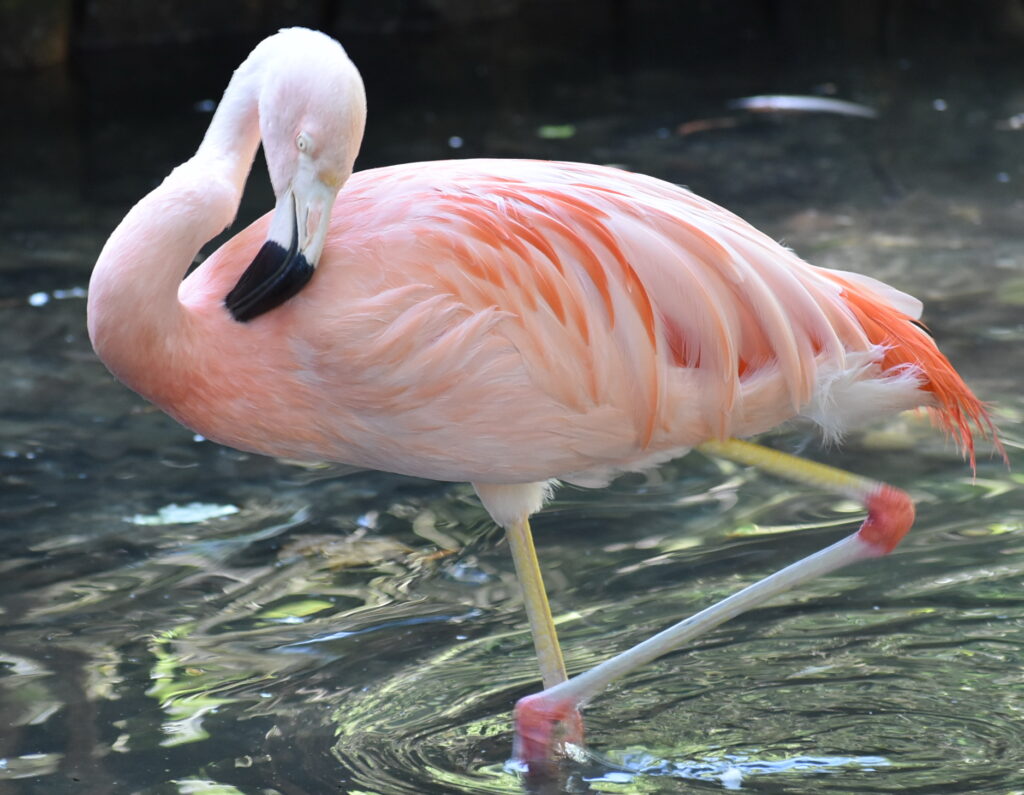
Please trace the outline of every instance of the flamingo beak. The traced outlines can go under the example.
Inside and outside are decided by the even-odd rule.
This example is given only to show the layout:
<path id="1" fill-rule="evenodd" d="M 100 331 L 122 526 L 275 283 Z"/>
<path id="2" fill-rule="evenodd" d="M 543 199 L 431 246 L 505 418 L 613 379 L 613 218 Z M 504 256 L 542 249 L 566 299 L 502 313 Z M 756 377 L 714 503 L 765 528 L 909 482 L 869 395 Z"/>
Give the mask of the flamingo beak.
<path id="1" fill-rule="evenodd" d="M 299 235 L 298 250 L 313 267 L 318 263 L 324 247 L 330 223 L 334 201 L 338 192 L 338 187 L 332 187 L 319 179 L 313 178 L 305 181 L 308 183 L 303 190 L 297 184 L 295 192 L 295 218 Z"/>
<path id="2" fill-rule="evenodd" d="M 236 321 L 246 322 L 279 306 L 297 294 L 311 279 L 324 247 L 337 190 L 314 178 L 296 180 L 296 184 L 279 197 L 271 222 L 268 237 L 247 269 L 225 299 L 225 305 Z"/>

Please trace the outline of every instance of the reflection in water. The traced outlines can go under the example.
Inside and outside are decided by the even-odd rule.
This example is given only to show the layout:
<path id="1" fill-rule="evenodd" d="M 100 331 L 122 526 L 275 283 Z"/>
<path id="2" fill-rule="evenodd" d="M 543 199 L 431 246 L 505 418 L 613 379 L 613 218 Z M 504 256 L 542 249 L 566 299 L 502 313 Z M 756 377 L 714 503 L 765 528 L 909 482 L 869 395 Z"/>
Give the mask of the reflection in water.
<path id="1" fill-rule="evenodd" d="M 111 381 L 87 348 L 81 287 L 105 235 L 131 202 L 192 147 L 207 118 L 186 112 L 201 96 L 157 111 L 107 107 L 95 95 L 88 151 L 119 152 L 143 169 L 101 168 L 76 192 L 18 170 L 22 204 L 0 208 L 0 221 L 18 232 L 0 242 L 6 275 L 0 303 L 7 389 L 1 392 L 4 552 L 0 656 L 0 792 L 394 793 L 517 792 L 524 786 L 509 760 L 509 712 L 516 698 L 536 689 L 535 663 L 505 548 L 466 487 L 270 461 L 218 448 L 189 434 Z M 738 210 L 819 264 L 871 273 L 921 296 L 934 333 L 980 395 L 995 402 L 1015 469 L 983 458 L 975 481 L 944 440 L 917 417 L 901 417 L 850 439 L 843 451 L 824 450 L 794 429 L 773 442 L 903 486 L 919 500 L 918 528 L 890 560 L 838 574 L 733 622 L 616 684 L 587 708 L 590 753 L 568 764 L 557 782 L 532 782 L 538 791 L 609 792 L 1008 792 L 1021 771 L 1024 515 L 1021 493 L 1022 247 L 1024 137 L 1004 122 L 1017 114 L 1010 71 L 964 65 L 946 81 L 922 64 L 828 74 L 881 110 L 879 119 L 806 118 L 764 121 L 675 137 L 678 123 L 719 113 L 726 99 L 765 92 L 757 74 L 721 70 L 713 86 L 666 68 L 525 79 L 484 99 L 467 91 L 438 106 L 404 95 L 393 107 L 377 92 L 361 166 L 448 156 L 455 136 L 462 154 L 533 155 L 616 163 L 684 183 Z M 853 529 L 859 516 L 849 505 L 695 455 L 597 493 L 564 488 L 535 526 L 569 667 L 578 671 Z M 791 68 L 774 75 L 771 90 L 809 90 L 823 78 Z M 182 516 L 167 506 L 192 504 L 239 509 Z M 266 186 L 257 185 L 249 212 L 269 206 Z M 384 65 L 363 59 L 364 75 L 383 74 Z"/>

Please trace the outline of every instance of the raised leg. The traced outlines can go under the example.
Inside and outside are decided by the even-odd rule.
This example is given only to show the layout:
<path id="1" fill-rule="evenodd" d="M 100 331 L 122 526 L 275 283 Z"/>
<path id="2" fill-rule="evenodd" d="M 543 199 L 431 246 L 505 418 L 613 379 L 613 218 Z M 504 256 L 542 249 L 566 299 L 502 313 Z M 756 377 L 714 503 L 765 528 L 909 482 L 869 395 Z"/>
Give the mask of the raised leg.
<path id="1" fill-rule="evenodd" d="M 914 522 L 914 509 L 909 497 L 898 489 L 839 470 L 746 442 L 734 440 L 706 443 L 699 448 L 708 454 L 735 460 L 799 482 L 824 488 L 858 500 L 866 506 L 869 515 L 856 533 L 763 579 L 578 676 L 520 700 L 515 709 L 516 742 L 514 751 L 516 759 L 530 766 L 546 764 L 552 753 L 555 729 L 564 721 L 571 720 L 581 706 L 613 680 L 673 649 L 728 620 L 798 585 L 854 562 L 887 554 L 898 544 Z"/>

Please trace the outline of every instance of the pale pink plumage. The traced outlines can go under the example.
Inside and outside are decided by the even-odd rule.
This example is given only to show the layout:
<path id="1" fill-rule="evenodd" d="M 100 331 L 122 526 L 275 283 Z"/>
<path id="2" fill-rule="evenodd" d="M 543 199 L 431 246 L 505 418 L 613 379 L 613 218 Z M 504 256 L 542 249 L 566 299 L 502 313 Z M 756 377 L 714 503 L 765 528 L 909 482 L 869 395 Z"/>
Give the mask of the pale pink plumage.
<path id="1" fill-rule="evenodd" d="M 935 348 L 905 314 L 916 302 L 873 280 L 816 269 L 724 209 L 673 185 L 619 170 L 578 164 L 504 160 L 467 160 L 411 164 L 356 173 L 337 198 L 322 260 L 312 284 L 280 308 L 245 325 L 232 321 L 222 302 L 267 235 L 268 215 L 218 250 L 180 285 L 180 327 L 157 340 L 144 333 L 153 318 L 128 310 L 117 326 L 132 340 L 132 362 L 114 367 L 120 377 L 194 430 L 225 444 L 270 455 L 336 461 L 424 477 L 485 483 L 525 483 L 557 478 L 595 485 L 620 471 L 642 468 L 679 454 L 705 439 L 756 434 L 807 412 L 834 434 L 845 429 L 846 418 L 933 404 L 926 362 L 901 361 L 882 369 L 885 341 L 866 332 L 846 297 L 854 288 L 887 313 L 907 317 L 902 333 L 923 349 Z M 941 411 L 960 405 L 981 419 L 982 411 L 965 387 Z M 191 198 L 186 187 L 166 203 L 180 212 Z"/>

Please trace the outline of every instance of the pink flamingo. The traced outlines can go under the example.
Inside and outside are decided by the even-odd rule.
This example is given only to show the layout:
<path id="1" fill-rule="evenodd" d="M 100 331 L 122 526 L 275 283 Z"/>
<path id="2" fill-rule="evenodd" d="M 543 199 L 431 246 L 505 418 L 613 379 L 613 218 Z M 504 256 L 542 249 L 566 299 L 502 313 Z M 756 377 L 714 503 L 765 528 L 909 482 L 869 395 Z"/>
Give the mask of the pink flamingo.
<path id="1" fill-rule="evenodd" d="M 517 758 L 540 764 L 564 741 L 581 741 L 578 707 L 611 679 L 802 581 L 893 549 L 914 519 L 907 495 L 891 487 L 737 440 L 799 417 L 816 424 L 833 440 L 858 423 L 892 412 L 925 405 L 974 461 L 973 425 L 999 444 L 987 412 L 916 321 L 922 306 L 913 298 L 866 276 L 813 267 L 724 209 L 671 184 L 608 167 L 518 160 L 474 160 L 419 163 L 352 173 L 365 125 L 365 97 L 359 73 L 336 42 L 321 33 L 291 28 L 262 41 L 235 73 L 197 152 L 130 211 L 105 244 L 89 284 L 88 327 L 95 350 L 116 377 L 185 425 L 222 444 L 273 456 L 332 461 L 434 479 L 471 482 L 489 513 L 508 533 L 546 688 L 516 705 Z M 869 515 L 859 531 L 583 674 L 567 680 L 530 535 L 528 518 L 542 507 L 556 481 L 600 487 L 619 473 L 651 468 L 696 447 L 853 497 L 865 503 Z M 200 247 L 231 223 L 261 139 L 277 200 L 275 210 L 233 238 L 182 281 Z"/>

